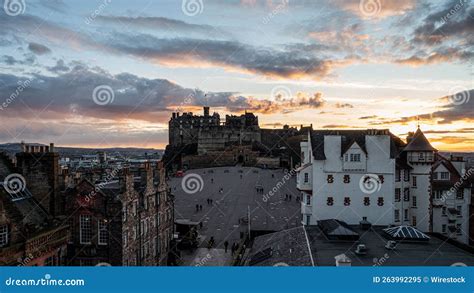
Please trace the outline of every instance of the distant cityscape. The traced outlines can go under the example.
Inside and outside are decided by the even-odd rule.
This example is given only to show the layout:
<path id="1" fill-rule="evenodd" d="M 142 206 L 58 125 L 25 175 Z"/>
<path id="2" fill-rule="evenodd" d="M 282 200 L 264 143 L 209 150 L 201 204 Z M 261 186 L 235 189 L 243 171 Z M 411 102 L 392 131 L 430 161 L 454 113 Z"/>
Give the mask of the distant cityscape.
<path id="1" fill-rule="evenodd" d="M 285 125 L 279 129 L 260 128 L 258 117 L 249 111 L 239 116 L 229 114 L 222 121 L 220 114 L 204 106 L 202 114 L 172 112 L 169 122 L 169 143 L 165 150 L 132 148 L 92 149 L 69 148 L 26 142 L 0 144 L 0 265 L 19 266 L 315 266 L 442 265 L 474 265 L 474 185 L 473 153 L 442 153 L 434 148 L 419 126 L 403 140 L 385 129 L 365 129 L 349 130 L 313 129 L 312 124 L 293 127 Z"/>

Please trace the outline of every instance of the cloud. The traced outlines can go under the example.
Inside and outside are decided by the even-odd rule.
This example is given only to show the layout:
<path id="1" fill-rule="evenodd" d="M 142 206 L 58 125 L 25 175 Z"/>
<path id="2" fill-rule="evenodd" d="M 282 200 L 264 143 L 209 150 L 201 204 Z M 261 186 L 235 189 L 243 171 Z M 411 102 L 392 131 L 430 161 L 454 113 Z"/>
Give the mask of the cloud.
<path id="1" fill-rule="evenodd" d="M 355 107 L 351 104 L 347 103 L 336 103 L 335 106 L 337 108 L 353 108 Z"/>
<path id="2" fill-rule="evenodd" d="M 222 67 L 229 70 L 263 75 L 278 78 L 306 78 L 317 79 L 327 76 L 335 66 L 345 64 L 346 60 L 332 60 L 318 57 L 311 53 L 299 51 L 276 50 L 269 48 L 255 47 L 235 41 L 191 39 L 160 39 L 150 35 L 125 36 L 121 35 L 116 38 L 116 43 L 112 46 L 121 52 L 163 65 L 174 67 Z"/>
<path id="3" fill-rule="evenodd" d="M 38 43 L 30 42 L 28 45 L 28 49 L 32 52 L 38 55 L 42 55 L 46 54 L 51 53 L 51 51 L 48 47 Z"/>
<path id="4" fill-rule="evenodd" d="M 474 52 L 467 50 L 462 50 L 458 48 L 444 48 L 428 54 L 428 53 L 421 51 L 416 54 L 404 59 L 398 59 L 393 62 L 400 64 L 413 66 L 415 67 L 430 64 L 435 64 L 444 62 L 448 62 L 452 60 L 464 60 L 468 61 L 474 58 Z"/>
<path id="5" fill-rule="evenodd" d="M 338 7 L 351 12 L 358 16 L 362 18 L 383 18 L 396 15 L 402 15 L 415 7 L 416 1 L 414 0 L 372 0 L 374 1 L 366 0 L 336 0 L 331 2 Z"/>
<path id="6" fill-rule="evenodd" d="M 51 67 L 46 68 L 51 72 L 56 73 L 66 72 L 70 70 L 70 68 L 65 64 L 64 60 L 60 59 L 61 60 L 57 60 L 56 65 Z"/>
<path id="7" fill-rule="evenodd" d="M 466 1 L 453 0 L 445 4 L 445 5 L 441 10 L 435 11 L 426 16 L 422 24 L 414 30 L 414 36 L 413 41 L 419 43 L 432 44 L 438 44 L 448 39 L 455 38 L 468 40 L 471 44 L 473 40 L 472 34 L 474 31 L 474 8 L 470 8 Z"/>
<path id="8" fill-rule="evenodd" d="M 168 31 L 171 33 L 183 32 L 187 33 L 192 32 L 203 33 L 208 35 L 217 33 L 222 34 L 223 32 L 216 28 L 210 25 L 205 25 L 193 24 L 189 23 L 179 20 L 163 17 L 140 17 L 118 16 L 104 16 L 100 15 L 96 17 L 96 20 L 102 23 L 106 23 L 110 24 L 123 26 L 124 25 L 132 27 L 145 28 L 150 29 L 154 31 L 160 30 L 161 31 Z"/>
<path id="9" fill-rule="evenodd" d="M 419 120 L 435 121 L 439 124 L 450 124 L 457 121 L 474 121 L 474 88 L 461 93 L 456 93 L 455 95 L 451 96 L 441 97 L 442 100 L 448 101 L 448 104 L 444 105 L 441 110 L 430 113 L 422 114 L 414 116 L 407 116 L 396 119 L 388 120 L 390 119 L 378 119 L 381 120 L 368 123 L 371 125 L 396 124 L 405 124 Z M 453 100 L 453 96 L 457 96 L 462 98 L 458 101 Z"/>
<path id="10" fill-rule="evenodd" d="M 361 120 L 374 119 L 379 117 L 376 115 L 371 115 L 369 116 L 364 116 L 357 118 Z"/>
<path id="11" fill-rule="evenodd" d="M 2 116 L 7 117 L 29 117 L 32 113 L 39 113 L 40 117 L 32 117 L 50 120 L 71 119 L 78 117 L 112 120 L 139 120 L 157 123 L 164 123 L 169 119 L 170 111 L 192 107 L 200 107 L 204 105 L 222 108 L 230 112 L 242 112 L 246 110 L 258 113 L 272 113 L 322 107 L 324 103 L 321 92 L 310 95 L 299 93 L 293 98 L 277 101 L 273 101 L 241 96 L 237 93 L 227 92 L 210 92 L 206 94 L 202 90 L 185 88 L 164 79 L 149 79 L 126 73 L 113 75 L 98 67 L 90 68 L 82 64 L 75 62 L 66 65 L 63 60 L 58 60 L 56 65 L 48 70 L 59 73 L 56 77 L 38 74 L 34 74 L 29 77 L 20 77 L 10 74 L 0 74 L 0 96 L 6 98 L 0 101 Z M 93 93 L 95 88 L 105 85 L 112 88 L 114 97 L 110 104 L 101 106 L 94 102 Z M 21 83 L 25 85 L 19 93 L 17 88 Z M 6 101 L 13 93 L 17 93 L 11 101 Z"/>
<path id="12" fill-rule="evenodd" d="M 31 55 L 26 55 L 24 60 L 20 60 L 15 58 L 15 57 L 9 55 L 5 55 L 1 56 L 0 61 L 0 62 L 10 66 L 21 65 L 32 65 L 34 64 L 36 60 L 35 56 Z"/>

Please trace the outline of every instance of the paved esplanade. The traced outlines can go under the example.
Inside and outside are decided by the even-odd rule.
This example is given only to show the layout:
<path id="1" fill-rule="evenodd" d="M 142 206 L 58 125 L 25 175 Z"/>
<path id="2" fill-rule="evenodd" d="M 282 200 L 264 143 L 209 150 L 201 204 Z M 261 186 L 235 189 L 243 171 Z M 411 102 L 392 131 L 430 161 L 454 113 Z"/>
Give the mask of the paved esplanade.
<path id="1" fill-rule="evenodd" d="M 301 225 L 300 203 L 296 200 L 299 194 L 296 188 L 296 182 L 294 177 L 287 181 L 283 179 L 285 175 L 284 169 L 273 170 L 245 167 L 220 167 L 188 170 L 183 178 L 172 178 L 170 182 L 172 192 L 175 196 L 175 219 L 183 218 L 203 223 L 203 228 L 199 230 L 200 238 L 200 247 L 205 248 L 210 237 L 214 237 L 217 248 L 224 249 L 224 242 L 229 241 L 229 255 L 231 244 L 240 240 L 240 232 L 248 232 L 248 225 L 246 221 L 238 220 L 246 217 L 250 209 L 250 225 L 252 231 L 277 231 Z M 192 194 L 186 193 L 182 187 L 182 181 L 190 174 L 197 174 L 203 179 L 202 190 Z M 278 185 L 277 192 L 272 196 L 268 196 L 268 192 Z M 196 205 L 202 205 L 202 211 L 196 211 Z M 258 191 L 258 187 L 263 187 L 263 193 Z M 207 198 L 212 199 L 212 204 L 208 204 Z M 268 200 L 264 201 L 265 196 Z"/>

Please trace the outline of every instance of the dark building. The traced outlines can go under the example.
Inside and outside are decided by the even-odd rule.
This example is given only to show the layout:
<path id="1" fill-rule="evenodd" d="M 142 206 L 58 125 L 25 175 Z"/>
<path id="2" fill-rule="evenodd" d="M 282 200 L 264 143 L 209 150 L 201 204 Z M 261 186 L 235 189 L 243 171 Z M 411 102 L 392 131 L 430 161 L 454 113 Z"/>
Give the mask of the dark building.
<path id="1" fill-rule="evenodd" d="M 167 265 L 173 234 L 173 224 L 174 220 L 173 207 L 173 200 L 166 182 L 165 174 L 165 170 L 162 163 L 159 163 L 154 170 L 149 162 L 144 164 L 135 170 L 124 169 L 121 178 L 120 184 L 123 191 L 121 195 L 123 204 L 123 265 L 128 266 L 150 266 Z"/>
<path id="2" fill-rule="evenodd" d="M 27 146 L 23 152 L 17 155 L 17 159 L 20 164 L 17 168 L 5 154 L 0 154 L 0 265 L 42 266 L 65 265 L 67 244 L 69 236 L 68 224 L 62 218 L 55 216 L 55 207 L 60 205 L 57 197 L 53 194 L 56 190 L 57 179 L 53 178 L 57 170 L 56 164 L 53 159 L 58 156 L 52 147 L 35 148 Z"/>
<path id="3" fill-rule="evenodd" d="M 16 154 L 16 162 L 18 170 L 24 177 L 28 183 L 28 187 L 34 197 L 45 208 L 47 212 L 54 216 L 61 214 L 61 207 L 62 203 L 59 199 L 59 176 L 60 172 L 59 161 L 59 154 L 54 149 L 54 144 L 50 144 L 50 146 L 36 145 L 29 145 L 22 142 L 22 152 Z"/>
<path id="4" fill-rule="evenodd" d="M 188 168 L 199 168 L 213 166 L 224 166 L 240 164 L 246 166 L 261 166 L 292 167 L 299 161 L 299 142 L 305 133 L 303 128 L 299 131 L 295 128 L 286 126 L 282 129 L 260 129 L 258 117 L 251 113 L 246 112 L 241 115 L 226 115 L 225 120 L 221 121 L 220 115 L 215 112 L 210 116 L 208 107 L 204 107 L 203 115 L 195 115 L 191 113 L 173 113 L 169 123 L 169 142 L 164 157 L 165 164 L 173 169 Z"/>
<path id="5" fill-rule="evenodd" d="M 68 261 L 67 265 L 82 266 L 88 266 L 106 263 L 115 266 L 122 265 L 122 241 L 121 237 L 122 225 L 122 203 L 119 197 L 119 193 L 110 192 L 106 189 L 102 190 L 86 179 L 82 179 L 78 184 L 66 189 L 65 194 L 65 215 L 68 215 L 68 221 L 71 232 L 71 236 L 68 248 Z"/>

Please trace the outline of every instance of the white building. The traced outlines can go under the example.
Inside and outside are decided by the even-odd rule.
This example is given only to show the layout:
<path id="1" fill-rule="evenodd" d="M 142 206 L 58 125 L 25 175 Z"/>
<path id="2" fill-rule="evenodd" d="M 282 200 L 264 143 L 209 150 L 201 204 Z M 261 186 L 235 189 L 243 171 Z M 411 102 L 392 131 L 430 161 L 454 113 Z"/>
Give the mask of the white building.
<path id="1" fill-rule="evenodd" d="M 316 225 L 318 220 L 337 219 L 353 225 L 368 221 L 373 225 L 412 225 L 425 232 L 442 232 L 448 225 L 449 215 L 444 218 L 440 216 L 444 208 L 433 205 L 431 173 L 433 166 L 437 165 L 437 151 L 430 144 L 419 128 L 409 136 L 406 143 L 386 130 L 311 130 L 306 141 L 301 142 L 301 158 L 302 164 L 297 171 L 297 187 L 302 194 L 302 224 L 307 225 Z M 459 224 L 456 238 L 467 244 L 469 199 L 470 190 L 466 189 L 463 200 L 447 200 L 443 203 L 448 211 L 459 208 Z M 453 236 L 446 232 L 446 236 Z"/>

